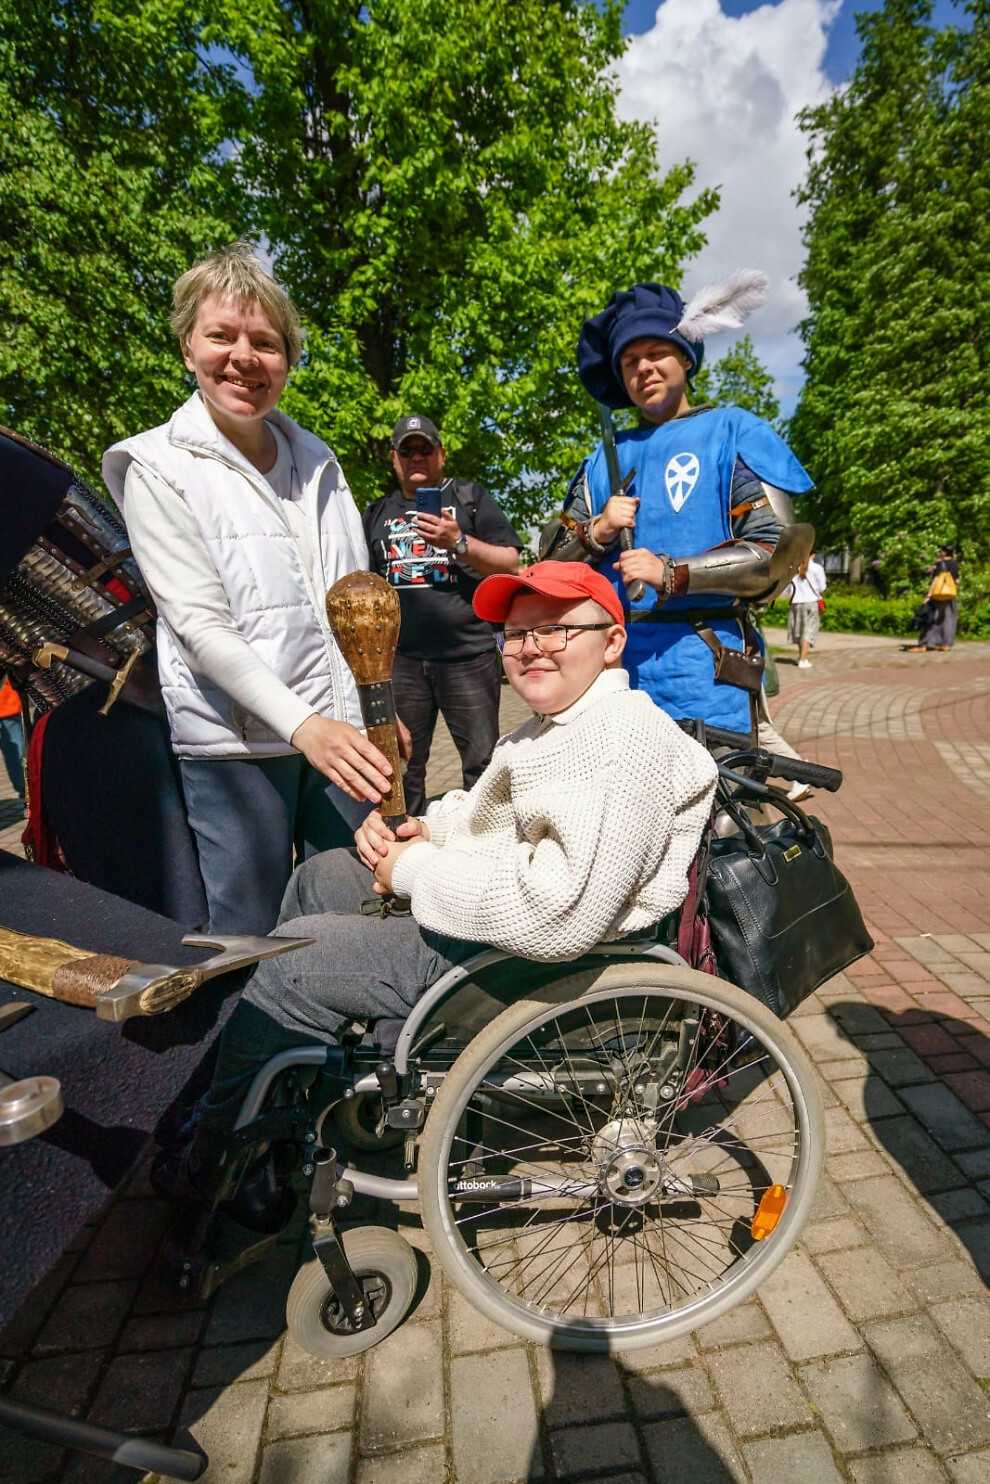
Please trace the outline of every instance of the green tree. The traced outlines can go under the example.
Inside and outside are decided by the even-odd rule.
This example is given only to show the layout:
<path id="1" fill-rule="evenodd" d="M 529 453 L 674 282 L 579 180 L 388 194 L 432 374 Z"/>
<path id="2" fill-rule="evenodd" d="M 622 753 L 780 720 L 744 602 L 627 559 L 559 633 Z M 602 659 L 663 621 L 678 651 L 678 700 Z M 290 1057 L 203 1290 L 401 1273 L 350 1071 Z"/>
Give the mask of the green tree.
<path id="1" fill-rule="evenodd" d="M 816 479 L 812 513 L 821 542 L 856 542 L 893 577 L 922 566 L 939 541 L 958 539 L 973 557 L 987 552 L 990 535 L 990 378 L 987 329 L 990 295 L 987 273 L 990 160 L 985 144 L 990 128 L 990 9 L 984 0 L 965 5 L 969 24 L 934 30 L 929 0 L 888 0 L 880 12 L 857 19 L 863 46 L 860 63 L 847 89 L 801 119 L 810 141 L 808 178 L 801 196 L 812 208 L 806 235 L 808 255 L 802 278 L 811 308 L 805 327 L 807 381 L 790 429 L 793 445 Z"/>
<path id="2" fill-rule="evenodd" d="M 564 483 L 595 435 L 596 413 L 574 376 L 574 349 L 583 316 L 598 311 L 615 289 L 643 277 L 677 281 L 683 260 L 702 245 L 699 224 L 716 203 L 712 192 L 684 203 L 693 173 L 687 164 L 660 173 L 653 130 L 617 120 L 611 65 L 623 48 L 617 0 L 599 9 L 591 0 L 465 0 L 370 0 L 360 7 L 340 0 L 271 0 L 225 36 L 256 79 L 251 133 L 239 160 L 279 269 L 311 327 L 307 362 L 294 379 L 284 406 L 335 447 L 361 502 L 380 492 L 388 476 L 388 433 L 399 414 L 420 409 L 440 425 L 454 470 L 490 485 L 522 529 L 540 518 L 563 493 Z"/>
<path id="3" fill-rule="evenodd" d="M 691 400 L 709 402 L 715 405 L 734 405 L 744 408 L 772 424 L 777 424 L 780 413 L 780 404 L 774 393 L 774 378 L 758 358 L 751 338 L 748 334 L 739 338 L 718 361 L 710 365 L 704 364 L 693 382 L 694 394 Z"/>
<path id="4" fill-rule="evenodd" d="M 92 477 L 98 472 L 101 449 L 116 438 L 161 421 L 184 394 L 185 376 L 166 324 L 172 281 L 204 247 L 232 237 L 239 217 L 232 164 L 222 158 L 221 144 L 237 126 L 231 68 L 210 63 L 180 0 L 152 0 L 138 8 L 126 0 L 0 0 L 0 421 L 50 447 Z"/>

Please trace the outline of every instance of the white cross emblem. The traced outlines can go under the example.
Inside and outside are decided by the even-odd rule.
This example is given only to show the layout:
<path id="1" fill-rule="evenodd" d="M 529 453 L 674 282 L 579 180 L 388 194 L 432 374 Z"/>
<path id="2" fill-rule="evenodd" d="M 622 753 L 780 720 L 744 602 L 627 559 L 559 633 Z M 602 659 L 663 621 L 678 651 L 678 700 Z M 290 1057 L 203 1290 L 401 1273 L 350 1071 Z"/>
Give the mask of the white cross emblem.
<path id="1" fill-rule="evenodd" d="M 665 484 L 670 502 L 675 512 L 680 512 L 694 488 L 700 473 L 700 463 L 695 453 L 685 452 L 672 456 L 666 467 L 664 475 Z"/>

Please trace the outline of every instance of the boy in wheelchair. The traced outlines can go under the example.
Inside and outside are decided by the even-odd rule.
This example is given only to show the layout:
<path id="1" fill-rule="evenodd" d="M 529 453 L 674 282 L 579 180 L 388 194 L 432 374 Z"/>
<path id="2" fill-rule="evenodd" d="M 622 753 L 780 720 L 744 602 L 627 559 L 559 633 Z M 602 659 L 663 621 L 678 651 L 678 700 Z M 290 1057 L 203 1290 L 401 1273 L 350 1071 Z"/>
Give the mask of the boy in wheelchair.
<path id="1" fill-rule="evenodd" d="M 509 682 L 536 715 L 498 743 L 489 767 L 470 791 L 453 790 L 393 833 L 375 811 L 356 832 L 356 850 L 328 851 L 299 867 L 286 890 L 276 934 L 313 940 L 305 947 L 258 965 L 223 1033 L 213 1080 L 192 1121 L 193 1136 L 159 1156 L 152 1178 L 160 1192 L 182 1200 L 207 1203 L 220 1189 L 225 1151 L 247 1088 L 267 1059 L 288 1048 L 337 1042 L 349 1022 L 404 1017 L 432 982 L 488 944 L 534 960 L 571 960 L 599 943 L 642 932 L 680 906 L 709 813 L 717 774 L 710 753 L 684 734 L 642 691 L 632 691 L 621 661 L 626 635 L 621 604 L 611 583 L 584 563 L 546 562 L 515 576 L 493 575 L 479 584 L 473 604 L 480 618 L 505 626 L 497 638 Z M 253 1191 L 249 1178 L 229 1212 L 245 1224 L 269 1230 L 285 1212 L 269 1167 Z M 383 910 L 368 911 L 371 892 Z"/>

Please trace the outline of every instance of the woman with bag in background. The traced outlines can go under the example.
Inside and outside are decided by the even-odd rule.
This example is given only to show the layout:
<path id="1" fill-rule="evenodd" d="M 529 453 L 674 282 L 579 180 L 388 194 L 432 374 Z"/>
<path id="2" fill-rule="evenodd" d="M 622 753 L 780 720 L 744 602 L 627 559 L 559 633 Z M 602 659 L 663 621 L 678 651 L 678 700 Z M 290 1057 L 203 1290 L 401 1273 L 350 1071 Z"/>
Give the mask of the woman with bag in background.
<path id="1" fill-rule="evenodd" d="M 801 565 L 783 594 L 789 599 L 787 642 L 798 646 L 798 668 L 810 668 L 811 664 L 808 653 L 819 633 L 820 615 L 825 606 L 824 595 L 827 584 L 824 568 L 813 559 L 816 553 L 812 552 Z"/>
<path id="2" fill-rule="evenodd" d="M 908 653 L 926 653 L 934 650 L 948 652 L 955 641 L 958 621 L 958 600 L 959 566 L 953 555 L 953 547 L 946 545 L 939 547 L 936 562 L 930 571 L 931 581 L 921 611 L 921 631 L 918 644 L 910 647 Z"/>

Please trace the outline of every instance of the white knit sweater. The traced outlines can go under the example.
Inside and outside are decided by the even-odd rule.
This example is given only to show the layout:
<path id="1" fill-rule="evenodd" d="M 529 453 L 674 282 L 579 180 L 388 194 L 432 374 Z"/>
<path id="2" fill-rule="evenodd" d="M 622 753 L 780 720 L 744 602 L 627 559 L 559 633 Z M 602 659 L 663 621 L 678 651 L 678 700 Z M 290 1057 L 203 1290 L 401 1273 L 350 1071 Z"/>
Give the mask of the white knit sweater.
<path id="1" fill-rule="evenodd" d="M 576 957 L 596 943 L 645 929 L 681 904 L 687 891 L 686 874 L 699 845 L 716 779 L 714 760 L 641 691 L 630 691 L 625 670 L 605 671 L 573 706 L 553 717 L 534 717 L 498 743 L 488 768 L 470 791 L 453 790 L 426 810 L 431 840 L 415 842 L 397 858 L 392 889 L 411 898 L 413 915 L 422 926 L 453 937 L 491 944 L 537 960 Z"/>

